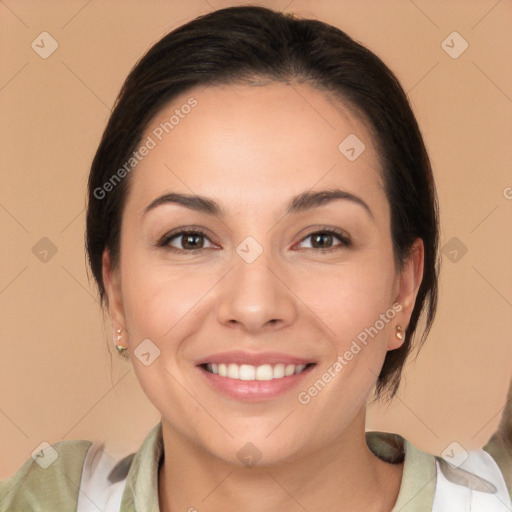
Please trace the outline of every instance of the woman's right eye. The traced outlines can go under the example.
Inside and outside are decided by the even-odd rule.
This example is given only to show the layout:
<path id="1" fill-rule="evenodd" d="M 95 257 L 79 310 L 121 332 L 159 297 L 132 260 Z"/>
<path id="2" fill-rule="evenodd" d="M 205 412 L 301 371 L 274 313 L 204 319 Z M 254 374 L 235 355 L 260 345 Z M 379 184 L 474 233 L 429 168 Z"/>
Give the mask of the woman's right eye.
<path id="1" fill-rule="evenodd" d="M 171 250 L 179 252 L 195 252 L 207 248 L 204 243 L 204 240 L 209 240 L 204 232 L 196 230 L 186 230 L 175 233 L 166 235 L 158 244 L 159 246 L 172 248 Z M 211 242 L 209 242 L 212 246 Z"/>

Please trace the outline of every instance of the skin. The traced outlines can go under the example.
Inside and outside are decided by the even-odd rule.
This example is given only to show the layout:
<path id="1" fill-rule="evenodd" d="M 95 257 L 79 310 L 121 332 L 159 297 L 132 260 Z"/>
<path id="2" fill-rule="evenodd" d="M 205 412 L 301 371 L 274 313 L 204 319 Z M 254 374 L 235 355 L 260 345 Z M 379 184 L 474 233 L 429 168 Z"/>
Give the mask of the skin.
<path id="1" fill-rule="evenodd" d="M 146 137 L 192 95 L 199 103 L 138 165 L 130 177 L 130 189 L 122 219 L 120 265 L 111 269 L 108 251 L 104 252 L 103 273 L 114 328 L 121 327 L 138 379 L 149 399 L 161 413 L 165 455 L 159 474 L 159 504 L 163 511 L 197 510 L 292 511 L 391 511 L 399 491 L 403 467 L 382 462 L 368 448 L 365 441 L 365 408 L 388 350 L 398 349 L 402 342 L 394 335 L 397 324 L 406 330 L 423 273 L 423 245 L 419 239 L 399 273 L 395 268 L 390 229 L 390 207 L 384 192 L 378 155 L 367 127 L 350 109 L 306 84 L 270 84 L 193 88 L 162 109 L 146 128 Z M 224 396 L 210 386 L 195 364 L 200 357 L 237 348 L 249 351 L 278 351 L 317 362 L 299 387 L 270 400 L 250 403 Z M 396 302 L 404 308 L 305 406 L 297 401 L 297 393 L 308 389 L 351 345 L 361 331 L 375 323 Z M 356 195 L 369 206 L 371 214 L 352 200 L 336 200 L 307 211 L 288 215 L 284 212 L 290 198 L 303 192 L 337 187 Z M 209 216 L 169 202 L 143 213 L 151 202 L 169 191 L 211 197 L 225 209 L 225 216 Z M 176 237 L 165 247 L 158 247 L 159 240 L 171 230 L 199 226 L 208 232 L 201 251 L 191 255 L 183 237 Z M 327 253 L 310 236 L 325 227 L 341 229 L 350 236 L 352 244 L 347 246 L 334 237 L 326 242 Z M 348 134 L 356 134 L 367 148 L 353 163 L 337 149 Z M 248 235 L 256 239 L 264 252 L 250 265 L 236 253 L 236 248 Z M 132 352 L 147 337 L 162 351 L 150 366 L 143 365 Z M 245 467 L 236 454 L 249 441 L 263 454 L 256 466 Z"/>

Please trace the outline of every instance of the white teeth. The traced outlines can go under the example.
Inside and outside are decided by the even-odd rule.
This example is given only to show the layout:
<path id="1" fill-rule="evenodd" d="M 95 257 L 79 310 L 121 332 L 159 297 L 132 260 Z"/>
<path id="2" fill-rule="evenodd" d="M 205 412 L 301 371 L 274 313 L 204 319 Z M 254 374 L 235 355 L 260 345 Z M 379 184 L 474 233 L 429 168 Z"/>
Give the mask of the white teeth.
<path id="1" fill-rule="evenodd" d="M 207 371 L 220 376 L 235 379 L 247 381 L 267 381 L 280 378 L 287 377 L 292 375 L 301 373 L 306 367 L 306 365 L 296 365 L 290 364 L 286 365 L 281 363 L 275 365 L 265 364 L 257 367 L 245 364 L 240 365 L 232 363 L 228 364 L 207 363 L 206 367 Z"/>
<path id="2" fill-rule="evenodd" d="M 300 365 L 296 366 L 295 370 L 295 374 L 297 374 L 303 371 L 305 367 L 305 365 Z"/>
<path id="3" fill-rule="evenodd" d="M 256 370 L 254 366 L 248 365 L 240 365 L 239 372 L 239 379 L 242 380 L 255 380 Z"/>
<path id="4" fill-rule="evenodd" d="M 238 379 L 239 377 L 239 366 L 235 364 L 229 364 L 227 367 L 227 377 L 235 379 Z"/>
<path id="5" fill-rule="evenodd" d="M 283 364 L 278 364 L 274 366 L 273 373 L 273 378 L 281 378 L 285 376 L 285 365 Z"/>
<path id="6" fill-rule="evenodd" d="M 271 365 L 267 364 L 266 365 L 258 366 L 256 369 L 256 380 L 263 381 L 265 381 L 272 380 L 273 376 L 273 370 Z"/>

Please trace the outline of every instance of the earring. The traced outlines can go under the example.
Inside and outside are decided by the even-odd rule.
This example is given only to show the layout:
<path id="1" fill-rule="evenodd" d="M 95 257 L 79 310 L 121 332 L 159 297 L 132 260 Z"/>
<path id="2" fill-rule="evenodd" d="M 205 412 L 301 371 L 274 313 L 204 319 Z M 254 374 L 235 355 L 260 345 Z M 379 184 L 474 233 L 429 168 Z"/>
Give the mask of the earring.
<path id="1" fill-rule="evenodd" d="M 401 327 L 397 325 L 395 334 L 397 339 L 402 340 L 404 339 L 403 331 Z"/>
<path id="2" fill-rule="evenodd" d="M 127 347 L 125 347 L 121 345 L 117 344 L 122 340 L 122 333 L 121 329 L 117 329 L 116 332 L 115 336 L 114 334 L 115 339 L 114 341 L 114 345 L 118 352 L 122 354 L 123 352 L 127 350 Z"/>

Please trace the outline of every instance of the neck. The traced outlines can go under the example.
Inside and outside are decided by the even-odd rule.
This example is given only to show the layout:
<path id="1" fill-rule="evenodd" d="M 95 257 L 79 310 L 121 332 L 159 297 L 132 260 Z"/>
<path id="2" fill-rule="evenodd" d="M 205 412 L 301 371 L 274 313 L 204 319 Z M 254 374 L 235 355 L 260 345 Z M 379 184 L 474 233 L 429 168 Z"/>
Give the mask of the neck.
<path id="1" fill-rule="evenodd" d="M 191 511 L 211 512 L 221 510 L 243 510 L 247 512 L 274 512 L 282 509 L 291 512 L 317 512 L 328 510 L 347 511 L 390 512 L 398 496 L 402 475 L 403 465 L 392 465 L 379 460 L 367 447 L 364 428 L 364 409 L 347 430 L 330 444 L 315 452 L 294 460 L 266 466 L 243 467 L 231 465 L 202 450 L 180 435 L 162 420 L 165 457 L 159 473 L 159 499 L 161 512 Z"/>

